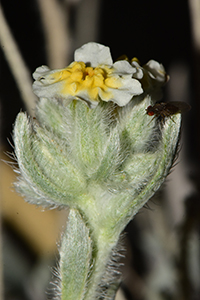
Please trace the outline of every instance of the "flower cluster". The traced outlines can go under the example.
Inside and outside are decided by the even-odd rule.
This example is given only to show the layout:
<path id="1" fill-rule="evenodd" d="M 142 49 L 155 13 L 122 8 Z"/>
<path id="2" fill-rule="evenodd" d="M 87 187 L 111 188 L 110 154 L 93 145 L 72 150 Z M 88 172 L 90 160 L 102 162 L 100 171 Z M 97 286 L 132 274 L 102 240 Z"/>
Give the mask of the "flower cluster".
<path id="1" fill-rule="evenodd" d="M 96 107 L 100 100 L 107 101 L 111 101 L 121 106 L 126 105 L 132 98 L 150 90 L 151 88 L 155 90 L 155 86 L 163 85 L 166 81 L 166 75 L 163 66 L 152 60 L 142 67 L 140 65 L 137 60 L 133 60 L 130 62 L 126 60 L 119 60 L 113 63 L 109 48 L 97 43 L 88 43 L 75 51 L 74 61 L 67 68 L 52 71 L 46 66 L 42 66 L 36 69 L 33 75 L 35 81 L 33 85 L 34 92 L 38 97 L 53 98 L 70 101 L 74 99 L 79 99 L 85 101 L 91 108 Z"/>

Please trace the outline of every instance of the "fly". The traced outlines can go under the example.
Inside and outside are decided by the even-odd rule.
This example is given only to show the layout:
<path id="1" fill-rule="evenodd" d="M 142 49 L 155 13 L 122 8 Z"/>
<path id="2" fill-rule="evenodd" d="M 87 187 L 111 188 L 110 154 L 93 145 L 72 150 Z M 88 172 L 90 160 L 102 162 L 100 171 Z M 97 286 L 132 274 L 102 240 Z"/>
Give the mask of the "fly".
<path id="1" fill-rule="evenodd" d="M 146 110 L 146 113 L 150 116 L 158 117 L 160 118 L 163 123 L 166 117 L 170 117 L 175 114 L 179 113 L 183 113 L 189 111 L 191 108 L 192 107 L 188 104 L 184 102 L 176 101 L 172 101 L 174 102 L 163 102 L 157 103 L 153 106 L 148 106 Z"/>

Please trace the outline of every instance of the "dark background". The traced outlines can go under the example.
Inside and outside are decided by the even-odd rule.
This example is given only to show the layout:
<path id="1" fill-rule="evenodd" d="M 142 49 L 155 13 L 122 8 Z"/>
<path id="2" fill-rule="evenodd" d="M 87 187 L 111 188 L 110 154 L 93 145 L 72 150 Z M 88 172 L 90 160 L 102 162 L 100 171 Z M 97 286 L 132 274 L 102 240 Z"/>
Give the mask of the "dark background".
<path id="1" fill-rule="evenodd" d="M 184 158 L 186 162 L 186 176 L 193 186 L 195 192 L 184 200 L 184 210 L 190 202 L 190 216 L 185 211 L 185 218 L 178 228 L 186 226 L 188 219 L 195 221 L 195 232 L 199 234 L 199 216 L 194 215 L 199 209 L 199 163 L 200 157 L 199 136 L 200 128 L 199 115 L 200 103 L 199 94 L 198 61 L 199 55 L 196 51 L 192 37 L 191 20 L 188 0 L 170 0 L 166 1 L 152 0 L 101 0 L 99 4 L 96 36 L 93 41 L 109 46 L 114 60 L 125 53 L 129 58 L 137 57 L 143 65 L 150 59 L 154 59 L 163 64 L 170 75 L 171 79 L 164 91 L 164 100 L 182 100 L 187 102 L 193 107 L 184 119 L 183 135 Z M 45 42 L 45 38 L 37 0 L 0 0 L 5 16 L 27 66 L 32 74 L 38 66 L 48 64 Z M 11 71 L 3 52 L 0 47 L 0 88 L 1 110 L 1 150 L 6 151 L 13 151 L 6 138 L 11 139 L 11 135 L 14 121 L 18 112 L 26 109 Z M 145 299 L 138 290 L 131 287 L 135 281 L 139 287 L 150 268 L 141 245 L 143 234 L 141 230 L 141 221 L 137 221 L 140 215 L 127 227 L 128 237 L 128 252 L 131 257 L 130 267 L 134 270 L 132 279 L 124 283 L 121 287 L 125 294 L 127 299 Z M 3 242 L 9 240 L 6 245 L 20 249 L 20 259 L 26 261 L 31 271 L 39 259 L 39 255 L 27 242 L 2 213 Z M 66 6 L 69 16 L 68 24 L 71 35 L 71 50 L 69 60 L 66 65 L 73 60 L 73 51 L 80 46 L 77 31 L 78 5 L 84 1 L 77 1 L 76 5 L 69 0 Z M 23 283 L 17 288 L 6 273 L 4 285 L 6 299 L 36 299 L 24 290 Z M 199 288 L 191 288 L 192 284 L 188 278 L 188 289 L 182 298 L 178 298 L 164 290 L 161 294 L 163 300 L 174 299 L 197 299 Z M 88 8 L 88 14 L 83 23 L 87 23 L 91 13 Z M 84 43 L 90 41 L 90 37 L 86 35 Z M 182 81 L 175 77 L 181 75 L 184 80 Z M 155 208 L 155 203 L 151 202 L 149 206 Z M 52 257 L 53 262 L 55 258 L 55 252 Z M 169 99 L 172 94 L 174 99 Z M 5 264 L 3 268 L 9 268 Z M 180 285 L 184 284 L 180 279 Z M 143 211 L 142 216 L 147 212 Z"/>

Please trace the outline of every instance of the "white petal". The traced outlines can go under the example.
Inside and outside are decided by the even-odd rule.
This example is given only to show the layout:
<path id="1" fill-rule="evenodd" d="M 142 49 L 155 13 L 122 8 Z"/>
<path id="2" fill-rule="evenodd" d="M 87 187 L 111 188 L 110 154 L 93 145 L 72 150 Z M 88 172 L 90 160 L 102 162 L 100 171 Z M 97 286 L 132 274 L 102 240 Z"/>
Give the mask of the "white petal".
<path id="1" fill-rule="evenodd" d="M 114 63 L 113 66 L 117 72 L 121 73 L 122 74 L 132 74 L 132 77 L 139 79 L 141 79 L 143 76 L 143 71 L 141 67 L 137 62 L 136 65 L 132 64 L 132 66 L 128 61 L 122 60 Z M 115 71 L 114 72 L 115 74 Z"/>
<path id="2" fill-rule="evenodd" d="M 144 73 L 143 68 L 140 66 L 138 62 L 134 61 L 133 62 L 132 60 L 131 65 L 136 68 L 136 72 L 133 76 L 135 77 L 133 78 L 142 79 L 144 75 Z"/>
<path id="3" fill-rule="evenodd" d="M 99 65 L 105 64 L 106 65 L 112 65 L 113 63 L 109 47 L 104 46 L 100 44 L 92 42 L 91 42 L 84 45 L 80 48 L 75 51 L 74 58 L 75 61 L 83 61 L 84 63 L 88 63 L 90 66 L 95 67 Z"/>
<path id="4" fill-rule="evenodd" d="M 130 75 L 127 75 L 123 76 L 121 80 L 122 80 L 122 87 L 124 87 L 119 90 L 127 90 L 132 96 L 141 94 L 142 92 L 143 94 L 143 91 L 141 83 L 136 79 L 130 77 Z"/>
<path id="5" fill-rule="evenodd" d="M 128 61 L 122 60 L 118 61 L 113 64 L 113 66 L 117 72 L 121 73 L 122 74 L 132 74 L 136 73 L 136 68 L 132 66 L 131 65 Z"/>
<path id="6" fill-rule="evenodd" d="M 87 91 L 82 91 L 78 93 L 74 99 L 79 100 L 81 100 L 87 103 L 88 106 L 93 109 L 94 108 L 98 105 L 99 101 L 96 101 L 91 98 L 88 94 Z"/>
<path id="7" fill-rule="evenodd" d="M 60 96 L 62 99 L 62 95 L 60 93 L 61 88 L 62 90 L 63 84 L 62 82 L 57 82 L 52 84 L 46 85 L 42 84 L 44 83 L 40 81 L 35 81 L 33 84 L 33 90 L 36 95 L 40 98 L 40 97 L 45 98 L 52 98 Z M 65 98 L 67 98 L 66 96 Z"/>
<path id="8" fill-rule="evenodd" d="M 143 90 L 141 84 L 138 80 L 131 78 L 131 75 L 126 75 L 121 78 L 122 86 L 121 88 L 117 89 L 109 89 L 108 92 L 112 93 L 112 97 L 109 100 L 110 101 L 112 101 L 120 106 L 123 106 L 127 104 L 134 96 L 139 95 L 143 93 Z M 106 101 L 109 101 L 107 99 L 104 99 L 103 94 L 101 91 L 102 90 L 99 90 L 99 94 L 102 100 Z"/>
<path id="9" fill-rule="evenodd" d="M 40 79 L 40 77 L 44 76 L 49 73 L 50 70 L 49 67 L 48 67 L 44 65 L 42 66 L 37 68 L 33 74 L 33 78 L 36 80 Z"/>
<path id="10" fill-rule="evenodd" d="M 163 65 L 154 60 L 150 60 L 145 66 L 144 64 L 144 68 L 150 72 L 150 75 L 151 77 L 156 79 L 161 82 L 165 82 L 166 80 L 166 73 L 164 68 Z"/>

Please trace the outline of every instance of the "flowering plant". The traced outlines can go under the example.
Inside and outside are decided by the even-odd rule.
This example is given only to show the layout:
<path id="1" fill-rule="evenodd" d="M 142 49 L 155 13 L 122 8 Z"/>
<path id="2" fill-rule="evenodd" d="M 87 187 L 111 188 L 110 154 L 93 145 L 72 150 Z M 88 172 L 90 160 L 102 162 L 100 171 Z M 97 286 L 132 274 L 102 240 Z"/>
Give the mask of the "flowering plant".
<path id="1" fill-rule="evenodd" d="M 96 43 L 89 43 L 75 51 L 75 60 L 67 68 L 52 71 L 46 66 L 39 67 L 33 75 L 34 79 L 33 90 L 39 98 L 36 110 L 36 118 L 30 119 L 23 113 L 19 113 L 15 123 L 14 132 L 15 151 L 19 166 L 20 177 L 15 185 L 17 190 L 31 203 L 49 208 L 70 208 L 67 226 L 63 233 L 60 251 L 60 266 L 59 275 L 60 281 L 57 287 L 56 299 L 72 300 L 113 299 L 121 279 L 117 264 L 120 247 L 119 241 L 121 233 L 127 224 L 139 210 L 158 189 L 163 182 L 171 167 L 176 151 L 181 119 L 178 113 L 161 124 L 156 118 L 152 120 L 146 113 L 146 108 L 150 105 L 154 105 L 161 95 L 161 87 L 168 79 L 163 66 L 152 60 L 142 67 L 136 58 L 130 61 L 125 58 L 113 63 L 109 48 Z"/>

